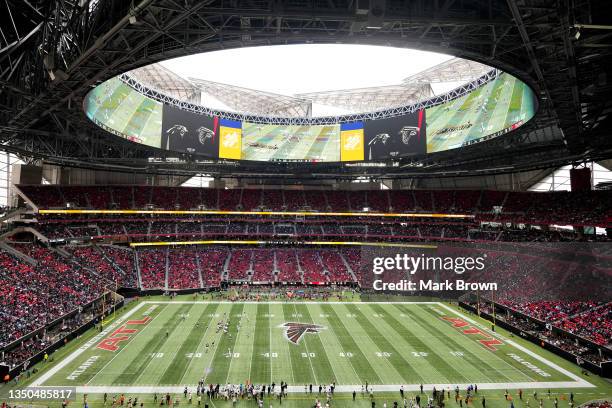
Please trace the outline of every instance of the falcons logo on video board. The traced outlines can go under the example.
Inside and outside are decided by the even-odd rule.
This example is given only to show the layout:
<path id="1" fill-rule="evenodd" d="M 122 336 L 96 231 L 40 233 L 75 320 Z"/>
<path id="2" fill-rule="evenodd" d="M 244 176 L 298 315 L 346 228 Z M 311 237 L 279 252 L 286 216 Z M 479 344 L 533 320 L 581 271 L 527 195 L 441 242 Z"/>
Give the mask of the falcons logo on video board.
<path id="1" fill-rule="evenodd" d="M 285 330 L 285 336 L 288 340 L 294 344 L 298 344 L 305 333 L 319 333 L 321 329 L 325 329 L 325 327 L 320 325 L 315 324 L 299 323 L 294 323 L 292 322 L 281 325 Z"/>

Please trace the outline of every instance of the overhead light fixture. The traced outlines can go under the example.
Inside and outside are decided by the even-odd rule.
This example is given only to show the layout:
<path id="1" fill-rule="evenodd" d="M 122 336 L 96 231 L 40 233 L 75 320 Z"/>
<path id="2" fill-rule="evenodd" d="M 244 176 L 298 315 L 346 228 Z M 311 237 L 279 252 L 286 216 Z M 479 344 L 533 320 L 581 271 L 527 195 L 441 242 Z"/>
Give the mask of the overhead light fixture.
<path id="1" fill-rule="evenodd" d="M 130 15 L 129 19 L 129 23 L 133 25 L 137 24 L 138 21 L 135 15 Z"/>
<path id="2" fill-rule="evenodd" d="M 580 38 L 581 34 L 580 28 L 578 28 L 577 27 L 576 32 L 574 36 L 575 40 L 578 40 Z"/>

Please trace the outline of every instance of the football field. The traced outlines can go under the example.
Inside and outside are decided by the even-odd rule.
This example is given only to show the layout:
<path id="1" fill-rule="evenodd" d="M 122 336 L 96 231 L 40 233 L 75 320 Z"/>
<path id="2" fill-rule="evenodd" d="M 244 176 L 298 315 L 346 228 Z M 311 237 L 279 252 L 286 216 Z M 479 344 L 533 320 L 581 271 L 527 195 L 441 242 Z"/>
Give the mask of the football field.
<path id="1" fill-rule="evenodd" d="M 309 126 L 291 125 L 284 126 L 280 125 L 265 125 L 243 122 L 242 159 L 260 161 L 283 160 L 310 160 L 326 162 L 340 162 L 340 125 L 313 125 Z"/>
<path id="2" fill-rule="evenodd" d="M 206 383 L 263 384 L 288 382 L 290 392 L 304 391 L 304 385 L 337 383 L 337 391 L 351 391 L 366 383 L 381 391 L 396 389 L 401 384 L 416 390 L 420 384 L 451 386 L 475 383 L 482 389 L 589 387 L 589 383 L 508 338 L 495 334 L 455 308 L 436 302 L 397 303 L 325 302 L 251 302 L 241 303 L 192 301 L 170 302 L 145 301 L 138 304 L 38 378 L 32 385 L 53 386 L 76 386 L 78 392 L 96 393 L 109 392 L 181 392 L 183 386 L 194 387 L 202 377 Z"/>

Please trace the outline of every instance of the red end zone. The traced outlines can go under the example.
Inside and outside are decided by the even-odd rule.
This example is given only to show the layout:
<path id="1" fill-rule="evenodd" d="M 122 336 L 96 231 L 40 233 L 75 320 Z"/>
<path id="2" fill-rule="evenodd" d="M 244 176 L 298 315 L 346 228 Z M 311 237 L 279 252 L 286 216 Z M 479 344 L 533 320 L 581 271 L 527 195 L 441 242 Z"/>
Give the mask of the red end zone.
<path id="1" fill-rule="evenodd" d="M 145 325 L 149 323 L 152 319 L 148 316 L 144 318 L 139 320 L 130 320 L 128 321 L 113 332 L 106 338 L 99 343 L 96 348 L 114 352 L 118 350 L 120 343 L 129 340 L 132 334 L 138 332 L 138 329 L 131 329 L 126 326 L 133 325 Z"/>
<path id="2" fill-rule="evenodd" d="M 444 316 L 440 318 L 449 322 L 456 328 L 461 328 L 468 327 L 461 331 L 467 335 L 475 335 L 480 336 L 485 338 L 477 340 L 484 346 L 491 351 L 497 351 L 496 346 L 503 345 L 504 343 L 476 327 L 470 326 L 468 322 L 460 318 Z"/>

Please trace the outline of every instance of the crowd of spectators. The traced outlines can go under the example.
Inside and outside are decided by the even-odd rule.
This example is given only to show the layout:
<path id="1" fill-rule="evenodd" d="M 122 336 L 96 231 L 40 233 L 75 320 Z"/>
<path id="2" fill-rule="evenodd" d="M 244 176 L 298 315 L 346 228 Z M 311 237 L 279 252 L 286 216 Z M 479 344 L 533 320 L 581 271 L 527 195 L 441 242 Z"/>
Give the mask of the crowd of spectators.
<path id="1" fill-rule="evenodd" d="M 252 252 L 249 250 L 243 250 L 239 249 L 231 251 L 231 257 L 229 262 L 228 271 L 228 280 L 233 281 L 245 281 L 249 279 L 249 274 L 252 270 Z"/>
<path id="2" fill-rule="evenodd" d="M 187 240 L 191 238 L 234 237 L 256 236 L 262 238 L 275 238 L 290 235 L 305 238 L 321 238 L 335 240 L 342 237 L 357 238 L 362 237 L 377 241 L 485 241 L 508 242 L 589 242 L 609 239 L 605 236 L 583 235 L 575 230 L 550 230 L 537 227 L 523 227 L 497 225 L 493 227 L 470 220 L 462 222 L 425 219 L 406 221 L 402 219 L 365 219 L 358 217 L 339 219 L 324 217 L 310 217 L 306 220 L 275 218 L 266 219 L 238 216 L 219 218 L 190 217 L 158 218 L 136 216 L 128 218 L 106 219 L 66 219 L 61 221 L 41 219 L 34 227 L 49 239 L 93 238 L 104 239 L 111 237 L 141 241 L 154 238 L 164 240 Z"/>
<path id="3" fill-rule="evenodd" d="M 552 323 L 567 319 L 572 316 L 580 314 L 602 305 L 601 302 L 587 301 L 559 301 L 561 300 L 549 301 L 525 302 L 521 303 L 506 300 L 501 302 L 511 307 L 514 309 L 548 323 Z"/>
<path id="4" fill-rule="evenodd" d="M 576 338 L 561 330 L 563 321 L 555 323 L 546 323 L 542 321 L 530 319 L 531 316 L 517 313 L 512 309 L 502 309 L 509 302 L 500 302 L 495 305 L 496 313 L 496 320 L 504 322 L 526 333 L 529 333 L 544 343 L 548 343 L 574 355 L 579 359 L 587 360 L 595 364 L 612 360 L 612 353 L 610 350 L 604 353 L 584 341 L 577 341 Z M 493 316 L 493 308 L 492 303 L 481 301 L 479 304 L 479 312 Z M 601 346 L 610 347 L 610 338 L 608 337 L 607 341 L 599 342 L 593 337 L 581 336 L 586 340 L 591 341 Z M 577 307 L 576 302 L 567 302 L 567 308 L 570 309 Z M 477 309 L 477 302 L 466 302 L 474 308 Z M 591 302 L 584 302 L 584 307 L 588 307 Z M 587 311 L 582 314 L 587 315 L 591 312 Z M 564 305 L 564 302 L 559 302 L 560 305 Z"/>
<path id="5" fill-rule="evenodd" d="M 306 250 L 297 250 L 297 259 L 303 274 L 303 281 L 306 283 L 312 282 L 313 283 L 325 283 L 328 281 L 325 273 L 326 271 L 318 251 Z"/>
<path id="6" fill-rule="evenodd" d="M 277 264 L 278 274 L 277 280 L 281 282 L 298 283 L 302 283 L 302 278 L 297 266 L 297 258 L 296 251 L 292 249 L 280 249 L 275 251 L 276 253 Z"/>
<path id="7" fill-rule="evenodd" d="M 36 260 L 37 264 L 33 265 L 4 250 L 0 251 L 0 328 L 0 348 L 13 341 L 96 299 L 102 295 L 108 282 L 88 270 L 65 260 L 51 250 L 35 244 L 13 244 L 17 250 Z"/>
<path id="8" fill-rule="evenodd" d="M 508 220 L 544 224 L 601 225 L 606 223 L 612 209 L 612 193 L 607 191 L 571 192 L 521 192 L 432 190 L 372 191 L 294 191 L 259 189 L 218 189 L 175 187 L 124 186 L 37 186 L 21 185 L 20 190 L 40 208 L 53 208 L 71 206 L 86 208 L 144 208 L 151 207 L 168 210 L 204 208 L 226 210 L 269 210 L 278 211 L 308 209 L 318 211 L 363 211 L 366 207 L 373 211 L 392 212 L 458 212 L 478 215 L 479 219 L 504 221 Z M 502 209 L 499 214 L 493 209 Z"/>
<path id="9" fill-rule="evenodd" d="M 88 268 L 93 270 L 100 276 L 102 276 L 109 281 L 115 283 L 117 287 L 122 287 L 129 286 L 130 279 L 126 279 L 128 275 L 122 270 L 113 265 L 109 259 L 105 257 L 99 248 L 92 246 L 78 246 L 69 248 L 69 250 L 73 256 L 77 258 L 80 263 Z"/>
<path id="10" fill-rule="evenodd" d="M 275 281 L 274 274 L 276 270 L 275 265 L 275 252 L 270 250 L 253 250 L 252 265 L 253 272 L 252 277 L 252 282 L 271 282 Z"/>
<path id="11" fill-rule="evenodd" d="M 610 401 L 606 400 L 596 400 L 598 401 L 594 401 L 581 405 L 581 408 L 610 408 L 612 407 L 612 403 Z"/>
<path id="12" fill-rule="evenodd" d="M 145 249 L 137 251 L 141 280 L 141 284 L 144 289 L 162 289 L 166 287 L 167 263 L 167 249 Z"/>
<path id="13" fill-rule="evenodd" d="M 123 275 L 121 287 L 122 286 L 130 288 L 137 287 L 137 275 L 134 263 L 134 253 L 130 248 L 108 245 L 98 247 L 104 254 L 106 258 L 110 260 Z"/>
<path id="14" fill-rule="evenodd" d="M 576 315 L 560 322 L 560 327 L 569 332 L 591 340 L 600 345 L 612 345 L 612 303 L 608 303 L 607 305 L 582 313 Z"/>
<path id="15" fill-rule="evenodd" d="M 52 324 L 22 337 L 19 341 L 15 342 L 4 350 L 0 363 L 6 365 L 11 369 L 25 362 L 23 370 L 27 370 L 29 365 L 28 360 L 37 354 L 42 353 L 50 347 L 56 344 L 67 341 L 66 337 L 73 332 L 84 325 L 91 322 L 96 324 L 104 313 L 108 314 L 112 308 L 115 300 L 112 296 L 107 296 L 96 302 L 79 309 L 75 312 L 58 319 Z"/>
<path id="16" fill-rule="evenodd" d="M 168 273 L 168 286 L 170 289 L 201 288 L 200 277 L 200 271 L 198 265 L 197 250 L 191 248 L 187 249 L 181 248 L 176 248 L 168 251 Z"/>
<path id="17" fill-rule="evenodd" d="M 500 303 L 512 309 L 539 320 L 551 327 L 557 327 L 565 331 L 579 336 L 602 346 L 612 346 L 612 302 L 576 301 L 543 301 L 519 303 L 501 299 Z"/>
<path id="18" fill-rule="evenodd" d="M 319 255 L 328 272 L 328 281 L 336 283 L 353 282 L 354 278 L 353 277 L 347 268 L 347 264 L 343 260 L 341 255 L 336 251 L 326 250 L 328 251 L 319 251 Z"/>
<path id="19" fill-rule="evenodd" d="M 225 261 L 228 255 L 228 250 L 224 248 L 210 248 L 205 250 L 199 250 L 197 254 L 198 256 L 202 279 L 205 287 L 219 287 L 221 280 L 221 275 Z"/>

